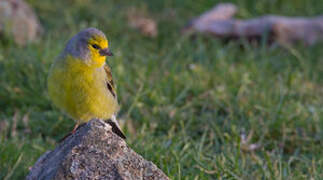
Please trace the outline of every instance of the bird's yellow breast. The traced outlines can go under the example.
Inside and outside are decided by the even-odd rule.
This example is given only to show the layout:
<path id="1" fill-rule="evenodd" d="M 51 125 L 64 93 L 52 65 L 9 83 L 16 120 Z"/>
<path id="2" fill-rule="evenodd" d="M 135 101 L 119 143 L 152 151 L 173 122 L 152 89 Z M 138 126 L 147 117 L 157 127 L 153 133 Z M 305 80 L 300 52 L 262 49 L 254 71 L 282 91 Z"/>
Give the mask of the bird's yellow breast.
<path id="1" fill-rule="evenodd" d="M 69 56 L 64 59 L 58 60 L 52 65 L 48 80 L 48 89 L 49 95 L 55 105 L 59 107 L 75 120 L 81 123 L 86 122 L 93 118 L 108 119 L 118 111 L 119 107 L 116 99 L 108 90 L 106 84 L 107 78 L 103 67 L 96 68 L 94 67 L 90 67 L 82 61 Z"/>

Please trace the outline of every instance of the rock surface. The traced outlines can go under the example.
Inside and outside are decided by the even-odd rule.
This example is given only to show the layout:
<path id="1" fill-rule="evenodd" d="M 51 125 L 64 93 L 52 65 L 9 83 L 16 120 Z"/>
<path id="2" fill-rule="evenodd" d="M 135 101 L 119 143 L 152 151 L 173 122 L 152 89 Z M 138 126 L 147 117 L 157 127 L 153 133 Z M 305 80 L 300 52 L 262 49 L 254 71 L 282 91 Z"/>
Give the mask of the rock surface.
<path id="1" fill-rule="evenodd" d="M 41 179 L 123 179 L 156 179 L 160 180 L 167 179 L 169 178 L 151 162 L 146 160 L 129 148 L 124 140 L 112 132 L 111 126 L 100 120 L 92 120 L 85 125 L 79 128 L 76 133 L 68 137 L 62 142 L 52 151 L 47 152 L 41 156 L 32 168 L 26 179 L 28 180 Z"/>
<path id="2" fill-rule="evenodd" d="M 22 0 L 0 0 L 0 33 L 5 36 L 12 37 L 16 43 L 20 45 L 24 45 L 32 41 L 36 40 L 43 30 L 36 15 L 27 3 Z"/>

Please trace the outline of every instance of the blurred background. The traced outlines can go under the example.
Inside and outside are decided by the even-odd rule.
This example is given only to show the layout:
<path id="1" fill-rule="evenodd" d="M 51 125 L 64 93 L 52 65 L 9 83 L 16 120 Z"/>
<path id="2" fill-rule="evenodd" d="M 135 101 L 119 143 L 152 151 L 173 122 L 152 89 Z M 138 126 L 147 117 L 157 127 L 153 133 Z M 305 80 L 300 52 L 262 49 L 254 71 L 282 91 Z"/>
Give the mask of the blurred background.
<path id="1" fill-rule="evenodd" d="M 323 54 L 321 41 L 310 46 L 301 43 L 285 46 L 275 43 L 269 44 L 264 40 L 254 43 L 243 40 L 224 41 L 211 35 L 200 33 L 192 35 L 183 34 L 182 29 L 194 18 L 209 10 L 222 1 L 206 0 L 195 1 L 189 0 L 160 0 L 156 1 L 110 0 L 27 0 L 23 1 L 1 0 L 0 5 L 0 38 L 0 179 L 23 179 L 39 156 L 56 146 L 58 141 L 73 129 L 74 123 L 49 102 L 46 85 L 47 76 L 50 65 L 64 47 L 67 40 L 83 28 L 96 27 L 105 33 L 110 42 L 110 46 L 115 55 L 108 59 L 117 87 L 118 96 L 121 107 L 119 114 L 121 125 L 126 133 L 129 146 L 148 160 L 152 161 L 172 179 L 319 179 L 323 177 Z M 321 0 L 231 0 L 237 7 L 237 13 L 234 18 L 241 19 L 249 19 L 269 14 L 311 17 L 319 15 L 323 12 L 323 4 Z M 26 9 L 18 13 L 13 13 L 21 9 Z"/>

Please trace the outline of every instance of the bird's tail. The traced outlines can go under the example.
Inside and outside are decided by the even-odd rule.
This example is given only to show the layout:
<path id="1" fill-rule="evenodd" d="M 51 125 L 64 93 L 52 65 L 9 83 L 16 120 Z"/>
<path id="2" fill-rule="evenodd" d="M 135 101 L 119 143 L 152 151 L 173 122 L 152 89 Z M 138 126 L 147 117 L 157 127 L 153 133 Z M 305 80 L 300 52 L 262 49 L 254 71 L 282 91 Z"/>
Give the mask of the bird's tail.
<path id="1" fill-rule="evenodd" d="M 118 123 L 115 116 L 114 115 L 111 117 L 112 118 L 104 121 L 109 124 L 112 128 L 112 131 L 116 134 L 123 139 L 126 139 L 126 137 L 123 132 L 122 132 Z"/>

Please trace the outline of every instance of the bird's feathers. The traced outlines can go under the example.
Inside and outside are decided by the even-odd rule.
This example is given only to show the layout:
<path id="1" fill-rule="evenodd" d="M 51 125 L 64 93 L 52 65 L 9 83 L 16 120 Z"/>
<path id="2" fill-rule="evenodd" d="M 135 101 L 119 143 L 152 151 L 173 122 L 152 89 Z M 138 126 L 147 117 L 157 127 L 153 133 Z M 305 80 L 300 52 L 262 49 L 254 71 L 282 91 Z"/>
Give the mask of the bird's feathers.
<path id="1" fill-rule="evenodd" d="M 116 134 L 123 139 L 126 139 L 126 137 L 123 132 L 122 132 L 120 127 L 116 119 L 115 115 L 114 114 L 111 118 L 105 121 L 107 123 L 112 127 L 112 131 Z"/>
<path id="2" fill-rule="evenodd" d="M 104 67 L 105 73 L 106 71 L 107 80 L 106 85 L 107 83 L 107 87 L 111 94 L 116 98 L 116 93 L 115 86 L 114 84 L 112 75 L 110 67 L 106 64 Z"/>

